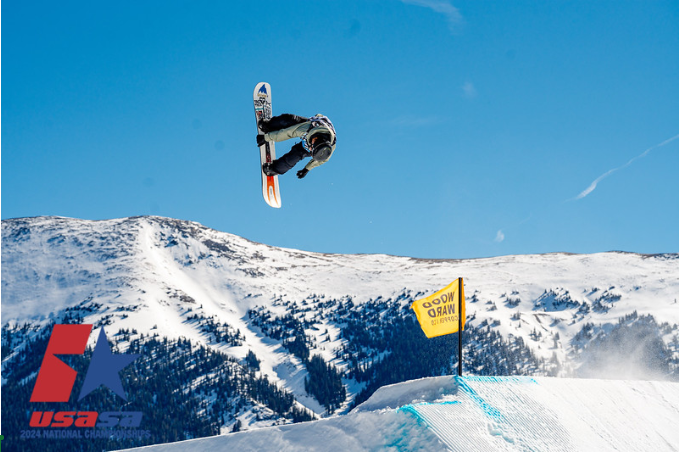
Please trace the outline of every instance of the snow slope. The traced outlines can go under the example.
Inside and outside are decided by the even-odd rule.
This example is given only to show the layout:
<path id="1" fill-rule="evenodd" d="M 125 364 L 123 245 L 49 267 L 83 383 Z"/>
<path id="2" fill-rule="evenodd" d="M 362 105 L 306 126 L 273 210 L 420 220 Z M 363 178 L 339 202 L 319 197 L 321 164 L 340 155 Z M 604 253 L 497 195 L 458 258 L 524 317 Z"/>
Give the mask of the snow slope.
<path id="1" fill-rule="evenodd" d="M 144 447 L 128 450 L 151 452 L 211 452 L 276 450 L 281 451 L 371 451 L 375 450 L 444 451 L 675 451 L 679 449 L 679 383 L 515 377 L 435 377 L 383 387 L 368 400 L 348 415 L 306 423 L 261 429 L 169 444 Z"/>
<path id="2" fill-rule="evenodd" d="M 263 307 L 277 316 L 292 312 L 291 304 L 317 308 L 297 313 L 312 325 L 306 332 L 313 350 L 341 369 L 345 366 L 334 354 L 343 344 L 338 325 L 328 320 L 335 306 L 323 308 L 326 301 L 348 300 L 356 305 L 371 301 L 398 301 L 405 305 L 463 276 L 467 305 L 468 328 L 488 324 L 504 337 L 521 337 L 537 355 L 546 359 L 554 357 L 568 370 L 580 365 L 572 362 L 571 349 L 577 334 L 589 323 L 608 330 L 622 317 L 635 311 L 673 325 L 673 331 L 665 340 L 672 345 L 677 342 L 679 274 L 679 255 L 643 255 L 617 252 L 588 255 L 555 254 L 510 256 L 464 260 L 431 260 L 383 255 L 333 255 L 272 247 L 186 221 L 157 217 L 138 217 L 100 221 L 89 221 L 57 217 L 37 217 L 2 221 L 2 326 L 29 323 L 43 325 L 74 308 L 85 317 L 82 321 L 107 328 L 108 335 L 122 328 L 174 338 L 184 337 L 243 359 L 250 349 L 261 360 L 260 372 L 295 395 L 296 400 L 323 417 L 326 410 L 304 391 L 305 366 L 278 342 L 267 336 L 249 320 L 248 310 Z M 245 338 L 240 346 L 217 342 L 189 316 L 202 315 L 225 324 Z M 362 385 L 347 379 L 348 399 L 339 412 L 346 410 Z M 619 378 L 629 378 L 630 365 L 614 374 Z"/>

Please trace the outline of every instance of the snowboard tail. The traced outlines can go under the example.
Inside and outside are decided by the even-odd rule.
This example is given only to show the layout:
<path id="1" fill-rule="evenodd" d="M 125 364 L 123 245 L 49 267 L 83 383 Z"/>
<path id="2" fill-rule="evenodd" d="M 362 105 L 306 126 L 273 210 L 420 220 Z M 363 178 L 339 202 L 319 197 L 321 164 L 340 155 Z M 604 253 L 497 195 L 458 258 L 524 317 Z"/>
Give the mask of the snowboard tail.
<path id="1" fill-rule="evenodd" d="M 274 142 L 266 141 L 264 145 L 260 146 L 260 167 L 263 197 L 267 204 L 275 208 L 281 208 L 281 200 L 278 181 L 278 176 L 267 176 L 263 171 L 262 167 L 264 163 L 271 163 L 276 159 Z M 265 82 L 261 82 L 256 85 L 253 96 L 257 127 L 259 133 L 263 133 L 258 124 L 259 119 L 270 119 L 272 116 L 272 104 L 271 89 L 269 84 Z"/>

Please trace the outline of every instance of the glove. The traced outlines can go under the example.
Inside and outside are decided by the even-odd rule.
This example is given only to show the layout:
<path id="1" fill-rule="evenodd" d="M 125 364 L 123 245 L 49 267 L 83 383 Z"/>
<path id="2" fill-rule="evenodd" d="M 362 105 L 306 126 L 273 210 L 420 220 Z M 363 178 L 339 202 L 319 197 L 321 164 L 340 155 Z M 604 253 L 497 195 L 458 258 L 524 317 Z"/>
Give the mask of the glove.
<path id="1" fill-rule="evenodd" d="M 297 173 L 297 177 L 300 179 L 304 178 L 307 174 L 308 174 L 309 170 L 304 168 L 304 169 L 298 171 Z"/>
<path id="2" fill-rule="evenodd" d="M 265 136 L 264 134 L 258 134 L 256 138 L 256 139 L 257 144 L 259 147 L 264 145 L 266 143 Z"/>

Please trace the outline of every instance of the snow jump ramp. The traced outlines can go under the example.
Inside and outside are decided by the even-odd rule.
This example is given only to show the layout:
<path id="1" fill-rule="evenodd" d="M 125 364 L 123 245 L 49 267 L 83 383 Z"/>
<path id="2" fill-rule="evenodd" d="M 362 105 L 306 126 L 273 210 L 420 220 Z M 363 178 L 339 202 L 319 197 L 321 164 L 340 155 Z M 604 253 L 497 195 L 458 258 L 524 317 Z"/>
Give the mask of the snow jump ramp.
<path id="1" fill-rule="evenodd" d="M 153 452 L 301 451 L 540 451 L 677 451 L 679 447 L 679 384 L 674 382 L 628 381 L 548 378 L 544 377 L 434 377 L 382 387 L 368 400 L 346 415 L 305 423 L 273 427 L 174 443 L 143 447 L 131 450 Z"/>

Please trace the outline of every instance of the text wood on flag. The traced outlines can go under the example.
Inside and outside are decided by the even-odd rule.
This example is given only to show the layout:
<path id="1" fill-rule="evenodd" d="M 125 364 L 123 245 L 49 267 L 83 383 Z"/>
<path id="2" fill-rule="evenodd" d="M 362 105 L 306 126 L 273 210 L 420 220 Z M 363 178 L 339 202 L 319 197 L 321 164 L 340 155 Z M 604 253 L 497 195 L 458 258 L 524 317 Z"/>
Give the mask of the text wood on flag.
<path id="1" fill-rule="evenodd" d="M 412 307 L 416 314 L 422 329 L 428 338 L 440 336 L 458 332 L 464 327 L 465 319 L 465 311 L 464 294 L 462 286 L 462 279 L 459 278 L 444 288 L 430 296 L 413 302 Z"/>

